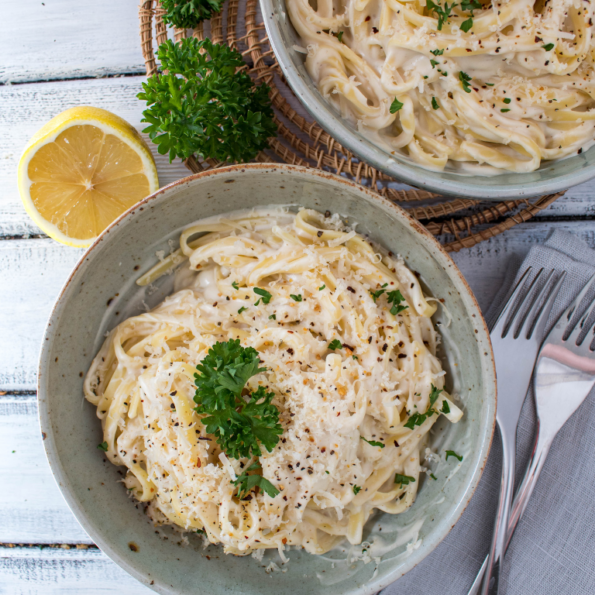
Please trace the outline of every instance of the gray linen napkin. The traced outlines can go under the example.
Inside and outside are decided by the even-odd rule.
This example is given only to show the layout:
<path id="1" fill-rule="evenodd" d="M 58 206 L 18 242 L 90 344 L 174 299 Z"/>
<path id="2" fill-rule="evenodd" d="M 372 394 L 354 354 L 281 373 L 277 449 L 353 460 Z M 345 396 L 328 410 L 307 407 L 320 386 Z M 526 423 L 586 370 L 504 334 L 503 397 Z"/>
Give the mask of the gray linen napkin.
<path id="1" fill-rule="evenodd" d="M 505 560 L 500 591 L 502 595 L 595 595 L 595 391 L 593 391 L 566 424 L 554 442 L 529 504 L 518 526 Z M 466 595 L 488 551 L 497 501 L 501 462 L 501 449 L 496 432 L 489 460 L 477 490 L 461 519 L 437 549 L 409 573 L 382 591 L 382 595 Z M 502 305 L 524 270 L 530 265 L 535 271 L 544 268 L 567 272 L 566 280 L 553 307 L 548 326 L 552 325 L 595 272 L 595 251 L 571 234 L 555 230 L 543 245 L 532 248 L 521 266 L 511 266 L 509 277 L 486 314 L 487 323 L 492 324 Z M 517 432 L 517 483 L 521 478 L 533 444 L 535 417 L 533 398 L 530 394 L 524 404 Z"/>

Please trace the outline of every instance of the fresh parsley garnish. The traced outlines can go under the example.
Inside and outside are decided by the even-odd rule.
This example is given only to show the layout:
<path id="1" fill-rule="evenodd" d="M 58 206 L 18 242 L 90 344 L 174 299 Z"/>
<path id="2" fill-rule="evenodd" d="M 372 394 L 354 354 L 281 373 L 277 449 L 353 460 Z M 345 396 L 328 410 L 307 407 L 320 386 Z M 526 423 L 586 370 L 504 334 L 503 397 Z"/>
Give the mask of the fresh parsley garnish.
<path id="1" fill-rule="evenodd" d="M 243 499 L 254 487 L 258 487 L 272 498 L 276 496 L 281 492 L 268 480 L 260 475 L 256 474 L 248 475 L 248 471 L 260 470 L 261 466 L 257 461 L 251 465 L 234 481 L 232 483 L 239 488 L 237 495 L 238 499 Z"/>
<path id="2" fill-rule="evenodd" d="M 97 448 L 105 452 L 107 452 L 108 448 L 108 445 L 106 441 L 105 441 L 100 444 L 97 445 Z"/>
<path id="3" fill-rule="evenodd" d="M 362 488 L 360 486 L 354 485 L 353 487 L 353 491 L 356 496 L 359 492 L 360 492 Z"/>
<path id="4" fill-rule="evenodd" d="M 273 314 L 269 316 L 269 320 L 276 320 L 276 314 Z"/>
<path id="5" fill-rule="evenodd" d="M 303 298 L 302 299 L 302 295 L 298 295 L 290 294 L 291 299 L 292 299 L 296 302 L 302 302 Z"/>
<path id="6" fill-rule="evenodd" d="M 331 473 L 327 470 L 325 470 L 326 475 L 327 474 L 329 474 Z"/>
<path id="7" fill-rule="evenodd" d="M 443 55 L 444 51 L 444 49 L 437 49 L 435 50 L 430 50 L 430 54 L 431 53 L 436 56 L 438 56 Z"/>
<path id="8" fill-rule="evenodd" d="M 405 301 L 405 299 L 399 290 L 395 290 L 387 293 L 387 299 L 389 303 L 393 304 L 390 310 L 390 313 L 395 316 L 409 307 L 406 305 L 401 305 L 401 302 Z"/>
<path id="9" fill-rule="evenodd" d="M 474 19 L 470 18 L 466 20 L 460 25 L 461 30 L 465 32 L 466 34 L 473 26 L 473 20 Z"/>
<path id="10" fill-rule="evenodd" d="M 336 36 L 339 42 L 342 43 L 343 43 L 342 38 L 344 31 L 340 31 L 340 32 L 336 34 Z"/>
<path id="11" fill-rule="evenodd" d="M 360 436 L 360 439 L 363 440 L 372 446 L 383 448 L 385 447 L 385 444 L 381 442 L 367 439 L 362 436 Z"/>
<path id="12" fill-rule="evenodd" d="M 542 48 L 549 52 L 550 51 L 555 47 L 555 44 L 553 43 L 548 43 L 550 44 L 543 45 Z"/>
<path id="13" fill-rule="evenodd" d="M 503 102 L 506 104 L 510 104 L 512 99 L 507 97 L 503 99 Z"/>
<path id="14" fill-rule="evenodd" d="M 506 113 L 512 110 L 509 108 L 504 108 L 500 110 L 502 113 Z"/>
<path id="15" fill-rule="evenodd" d="M 463 460 L 463 456 L 458 455 L 457 453 L 452 450 L 446 450 L 446 459 L 447 461 L 449 457 L 452 456 L 456 458 L 460 461 L 462 461 Z"/>
<path id="16" fill-rule="evenodd" d="M 459 75 L 458 76 L 460 81 L 461 81 L 464 91 L 468 93 L 471 93 L 471 89 L 469 83 L 472 79 L 473 78 L 466 73 L 462 71 L 459 71 Z"/>
<path id="17" fill-rule="evenodd" d="M 444 8 L 438 4 L 435 3 L 431 0 L 427 0 L 426 6 L 431 12 L 435 12 L 438 18 L 437 30 L 442 30 L 442 26 L 447 22 L 451 14 L 452 9 L 456 7 L 457 3 L 453 3 L 449 6 L 447 1 L 444 5 Z"/>
<path id="18" fill-rule="evenodd" d="M 235 290 L 239 290 L 239 286 L 237 282 L 238 281 L 234 281 L 233 283 L 232 281 L 232 286 Z"/>
<path id="19" fill-rule="evenodd" d="M 329 343 L 328 348 L 330 350 L 342 349 L 342 344 L 339 340 L 335 339 L 334 339 Z"/>
<path id="20" fill-rule="evenodd" d="M 486 81 L 485 85 L 491 87 L 495 86 L 494 85 L 493 83 L 487 83 Z"/>
<path id="21" fill-rule="evenodd" d="M 207 356 L 198 364 L 195 376 L 196 392 L 193 400 L 197 403 L 196 412 L 205 416 L 202 420 L 207 432 L 214 435 L 218 444 L 228 457 L 237 458 L 261 455 L 261 444 L 270 452 L 278 442 L 283 430 L 279 422 L 279 411 L 271 402 L 275 394 L 266 390 L 264 386 L 245 396 L 241 395 L 246 384 L 251 377 L 267 369 L 259 367 L 260 361 L 258 352 L 251 347 L 243 348 L 239 339 L 226 342 L 217 342 L 208 352 Z"/>
<path id="22" fill-rule="evenodd" d="M 174 26 L 180 29 L 189 29 L 194 28 L 203 21 L 211 18 L 216 13 L 220 13 L 224 0 L 162 0 L 161 6 L 166 12 L 163 16 L 163 22 Z"/>
<path id="23" fill-rule="evenodd" d="M 440 108 L 440 107 L 435 97 L 432 97 L 432 106 L 434 110 L 436 110 Z"/>
<path id="24" fill-rule="evenodd" d="M 393 101 L 391 104 L 390 109 L 390 113 L 393 114 L 397 112 L 405 105 L 396 98 L 395 97 Z"/>
<path id="25" fill-rule="evenodd" d="M 256 287 L 252 290 L 258 295 L 262 297 L 254 304 L 258 305 L 261 300 L 265 304 L 269 304 L 271 299 L 272 299 L 272 294 L 266 290 Z"/>
<path id="26" fill-rule="evenodd" d="M 441 411 L 441 413 L 448 414 L 450 413 L 450 408 L 448 402 L 445 400 L 444 399 Z"/>
<path id="27" fill-rule="evenodd" d="M 206 535 L 206 531 L 203 529 L 198 529 L 197 528 L 196 533 L 202 535 Z"/>
<path id="28" fill-rule="evenodd" d="M 394 483 L 396 484 L 400 484 L 400 488 L 404 485 L 408 485 L 411 483 L 415 483 L 415 478 L 401 474 L 396 473 Z"/>
<path id="29" fill-rule="evenodd" d="M 441 63 L 432 59 L 430 59 L 430 61 L 432 68 L 436 68 L 434 67 L 439 64 Z"/>
<path id="30" fill-rule="evenodd" d="M 265 84 L 256 86 L 245 70 L 237 70 L 246 64 L 239 52 L 222 44 L 213 44 L 209 38 L 202 41 L 190 36 L 177 44 L 169 40 L 160 45 L 157 53 L 161 64 L 161 72 L 155 74 L 142 84 L 144 90 L 136 96 L 147 103 L 142 121 L 149 125 L 143 130 L 157 145 L 159 154 L 169 154 L 170 163 L 176 157 L 187 158 L 193 155 L 222 161 L 247 162 L 254 158 L 260 151 L 269 147 L 268 139 L 277 135 L 277 130 L 269 96 L 270 88 Z"/>
<path id="31" fill-rule="evenodd" d="M 432 383 L 431 385 L 431 389 L 429 397 L 430 405 L 430 407 L 432 407 L 436 401 L 441 392 L 443 392 L 443 389 L 440 389 L 436 388 Z"/>
<path id="32" fill-rule="evenodd" d="M 238 310 L 238 314 L 240 314 L 248 309 L 248 308 L 243 306 Z"/>
<path id="33" fill-rule="evenodd" d="M 431 407 L 427 412 L 423 414 L 416 412 L 412 414 L 404 425 L 407 428 L 413 430 L 415 426 L 419 426 L 423 424 L 426 420 L 426 419 L 430 417 L 436 413 Z"/>
<path id="34" fill-rule="evenodd" d="M 370 290 L 370 293 L 373 298 L 374 302 L 383 294 L 384 294 L 386 290 L 385 291 L 384 286 L 385 288 L 387 284 L 384 285 L 383 288 L 375 291 Z"/>
<path id="35" fill-rule="evenodd" d="M 352 359 L 357 360 L 358 360 L 358 356 L 354 355 L 352 355 Z"/>
<path id="36" fill-rule="evenodd" d="M 432 473 L 430 473 L 430 477 L 435 480 L 437 480 L 437 477 Z"/>
<path id="37" fill-rule="evenodd" d="M 462 0 L 460 5 L 462 10 L 465 11 L 469 11 L 473 16 L 473 10 L 478 10 L 483 8 L 482 4 L 476 0 Z"/>
<path id="38" fill-rule="evenodd" d="M 326 287 L 325 283 L 324 285 L 321 286 L 317 289 L 320 291 L 324 290 Z"/>

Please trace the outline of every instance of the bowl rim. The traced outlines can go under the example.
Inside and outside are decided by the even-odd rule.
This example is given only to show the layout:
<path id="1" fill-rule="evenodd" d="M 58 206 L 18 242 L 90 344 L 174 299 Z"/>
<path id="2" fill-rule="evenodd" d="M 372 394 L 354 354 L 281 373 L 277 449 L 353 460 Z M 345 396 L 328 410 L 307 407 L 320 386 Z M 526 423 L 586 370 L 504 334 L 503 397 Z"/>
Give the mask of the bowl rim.
<path id="1" fill-rule="evenodd" d="M 498 175 L 483 178 L 494 181 L 488 185 L 478 185 L 469 183 L 475 177 L 463 174 L 451 173 L 457 179 L 449 179 L 440 175 L 445 172 L 439 172 L 402 161 L 399 155 L 392 156 L 387 152 L 362 136 L 356 137 L 343 118 L 341 118 L 325 100 L 315 94 L 295 68 L 287 47 L 281 37 L 280 29 L 272 0 L 259 0 L 268 39 L 287 82 L 302 105 L 314 120 L 333 138 L 363 161 L 389 176 L 418 188 L 447 195 L 495 201 L 532 197 L 563 192 L 574 186 L 585 182 L 595 177 L 595 165 L 559 175 L 548 180 L 535 181 L 530 180 L 509 185 L 497 184 Z M 519 173 L 503 171 L 501 175 L 526 175 L 536 172 Z"/>
<path id="2" fill-rule="evenodd" d="M 116 550 L 95 526 L 87 518 L 85 507 L 79 501 L 72 486 L 66 469 L 62 464 L 56 446 L 49 409 L 50 396 L 45 392 L 45 370 L 51 361 L 51 351 L 55 338 L 53 321 L 61 315 L 63 297 L 70 286 L 88 262 L 90 254 L 100 248 L 114 230 L 137 213 L 143 211 L 145 205 L 178 187 L 198 179 L 242 173 L 247 170 L 264 173 L 268 170 L 287 173 L 298 172 L 324 180 L 332 180 L 363 193 L 392 210 L 395 216 L 423 237 L 436 252 L 431 254 L 447 271 L 452 280 L 460 284 L 457 289 L 465 292 L 479 328 L 476 338 L 485 355 L 479 355 L 485 363 L 482 376 L 487 376 L 493 391 L 487 390 L 487 395 L 493 395 L 493 402 L 488 402 L 486 431 L 481 440 L 480 451 L 477 463 L 463 491 L 463 495 L 450 513 L 448 526 L 424 541 L 424 548 L 420 548 L 410 555 L 399 570 L 393 570 L 382 579 L 373 579 L 364 585 L 349 591 L 349 595 L 374 595 L 414 568 L 436 549 L 460 519 L 474 494 L 485 469 L 494 433 L 496 420 L 497 390 L 495 362 L 488 327 L 473 293 L 462 274 L 450 256 L 433 236 L 401 207 L 378 194 L 344 177 L 311 168 L 286 164 L 254 163 L 227 166 L 190 175 L 167 185 L 148 196 L 124 212 L 103 231 L 79 259 L 61 290 L 52 308 L 42 340 L 38 368 L 37 391 L 38 414 L 41 430 L 44 435 L 43 445 L 52 474 L 67 504 L 82 527 L 101 550 L 113 561 L 141 583 L 157 592 L 169 595 L 180 595 L 179 591 L 171 588 L 156 576 L 151 580 Z"/>

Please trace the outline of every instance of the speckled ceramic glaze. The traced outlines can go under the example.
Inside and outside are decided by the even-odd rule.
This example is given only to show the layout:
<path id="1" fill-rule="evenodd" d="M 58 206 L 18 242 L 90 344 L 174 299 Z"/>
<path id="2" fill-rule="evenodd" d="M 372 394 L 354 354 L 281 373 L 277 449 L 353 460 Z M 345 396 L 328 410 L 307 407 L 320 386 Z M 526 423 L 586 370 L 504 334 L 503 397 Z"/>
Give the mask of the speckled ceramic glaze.
<path id="1" fill-rule="evenodd" d="M 498 201 L 556 193 L 595 177 L 595 146 L 581 154 L 555 162 L 545 162 L 538 170 L 528 173 L 505 173 L 494 176 L 478 176 L 445 171 L 431 171 L 421 168 L 406 156 L 397 154 L 393 155 L 388 151 L 375 145 L 357 130 L 356 126 L 345 120 L 321 95 L 304 67 L 305 55 L 299 49 L 303 44 L 292 25 L 286 10 L 285 0 L 259 0 L 268 36 L 278 62 L 289 85 L 309 113 L 328 133 L 365 162 L 393 177 L 418 187 L 443 194 Z"/>
<path id="2" fill-rule="evenodd" d="M 230 167 L 186 178 L 162 189 L 134 207 L 113 224 L 84 255 L 65 286 L 48 322 L 39 365 L 39 409 L 49 462 L 61 490 L 80 523 L 104 552 L 141 582 L 161 593 L 215 595 L 359 595 L 375 593 L 404 574 L 431 552 L 459 519 L 477 484 L 485 464 L 494 427 L 496 398 L 495 375 L 489 336 L 474 297 L 451 259 L 425 230 L 397 206 L 344 179 L 299 167 L 260 165 Z M 179 545 L 180 535 L 165 530 L 168 540 L 157 534 L 145 515 L 128 497 L 117 468 L 105 460 L 97 446 L 102 440 L 101 426 L 93 407 L 83 400 L 83 377 L 106 332 L 127 317 L 143 310 L 143 302 L 154 307 L 172 290 L 172 276 L 166 275 L 149 291 L 135 285 L 135 279 L 157 262 L 156 252 L 177 245 L 181 228 L 201 218 L 234 210 L 274 204 L 302 206 L 341 213 L 359 230 L 403 257 L 410 268 L 419 273 L 428 291 L 445 304 L 453 323 L 447 328 L 448 315 L 441 306 L 436 315 L 443 337 L 445 367 L 449 375 L 448 387 L 461 397 L 465 414 L 460 424 L 450 424 L 442 417 L 431 440 L 443 457 L 434 471 L 439 480 L 420 481 L 420 492 L 413 508 L 400 515 L 379 514 L 371 521 L 364 536 L 378 560 L 350 562 L 346 559 L 363 547 L 334 551 L 319 557 L 295 550 L 288 553 L 291 562 L 280 571 L 267 574 L 264 567 L 272 561 L 280 563 L 277 552 L 268 552 L 261 563 L 250 557 L 225 556 L 218 546 L 203 547 L 202 537 L 191 535 L 189 545 Z M 464 455 L 463 463 L 444 459 L 444 448 L 451 448 Z"/>

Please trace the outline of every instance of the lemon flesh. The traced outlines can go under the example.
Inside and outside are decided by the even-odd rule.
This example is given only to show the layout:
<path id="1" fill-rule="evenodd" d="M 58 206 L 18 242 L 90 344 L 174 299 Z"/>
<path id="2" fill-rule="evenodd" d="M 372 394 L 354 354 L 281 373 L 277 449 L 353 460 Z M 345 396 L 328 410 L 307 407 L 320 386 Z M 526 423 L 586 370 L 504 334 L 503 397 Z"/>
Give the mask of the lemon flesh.
<path id="1" fill-rule="evenodd" d="M 158 188 L 158 180 L 153 159 L 145 143 L 134 128 L 114 114 L 95 108 L 74 108 L 54 118 L 32 139 L 19 164 L 19 185 L 25 208 L 42 230 L 58 241 L 74 246 L 88 246 L 107 227 L 124 212 Z"/>

